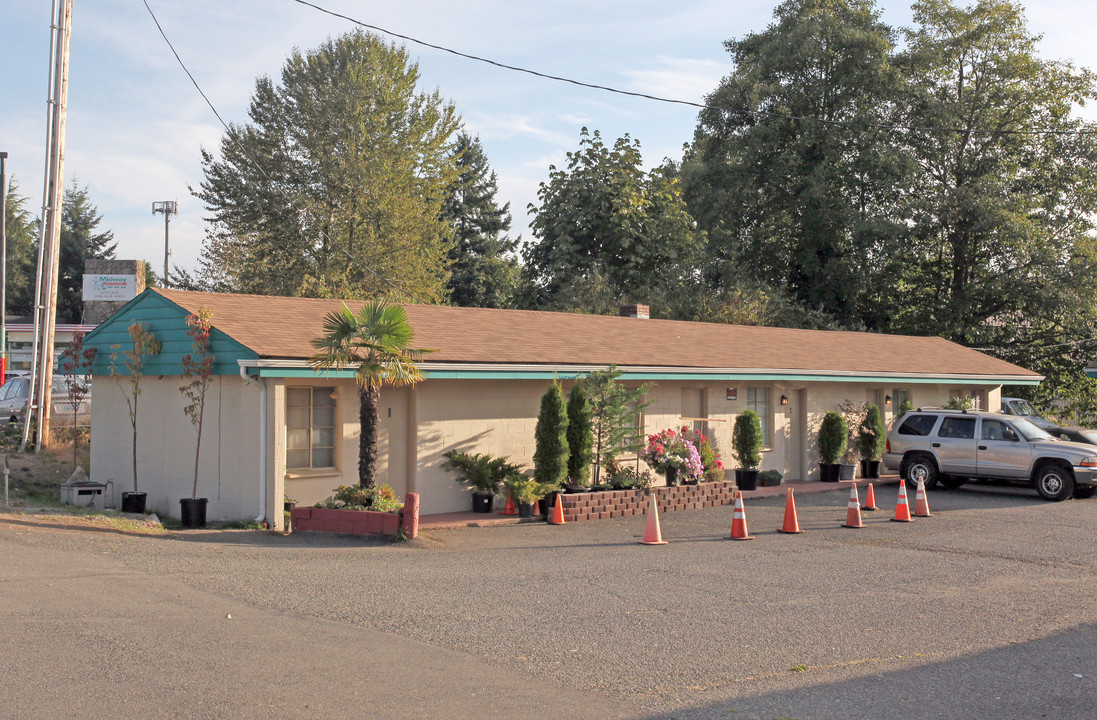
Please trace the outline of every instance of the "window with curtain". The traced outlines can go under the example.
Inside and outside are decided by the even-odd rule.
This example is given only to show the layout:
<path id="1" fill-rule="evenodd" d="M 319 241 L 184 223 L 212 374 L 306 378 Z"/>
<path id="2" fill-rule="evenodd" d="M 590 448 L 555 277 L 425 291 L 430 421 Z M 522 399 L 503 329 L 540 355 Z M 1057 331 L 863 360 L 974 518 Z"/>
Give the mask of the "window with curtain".
<path id="1" fill-rule="evenodd" d="M 747 408 L 756 412 L 760 417 L 763 434 L 763 445 L 767 447 L 771 446 L 771 437 L 770 430 L 771 426 L 770 409 L 770 392 L 768 388 L 747 388 Z"/>
<path id="2" fill-rule="evenodd" d="M 287 470 L 335 468 L 335 444 L 336 392 L 334 387 L 288 387 L 286 393 L 287 450 L 286 462 Z"/>

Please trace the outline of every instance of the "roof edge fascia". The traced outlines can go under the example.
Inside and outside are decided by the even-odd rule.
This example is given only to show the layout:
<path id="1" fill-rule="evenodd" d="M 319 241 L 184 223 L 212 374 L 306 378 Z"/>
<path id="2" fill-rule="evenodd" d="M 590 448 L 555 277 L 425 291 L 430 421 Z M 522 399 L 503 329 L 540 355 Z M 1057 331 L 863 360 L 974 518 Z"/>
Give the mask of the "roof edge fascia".
<path id="1" fill-rule="evenodd" d="M 892 372 L 832 371 L 807 371 L 800 369 L 747 368 L 707 368 L 652 366 L 617 366 L 623 378 L 639 380 L 750 380 L 767 381 L 868 382 L 898 381 L 922 384 L 946 382 L 993 385 L 1036 385 L 1043 380 L 1043 376 L 956 374 L 925 374 Z M 551 379 L 555 377 L 566 379 L 605 369 L 605 365 L 560 364 L 552 366 L 525 364 L 437 363 L 423 362 L 416 366 L 431 379 Z M 356 375 L 352 369 L 313 370 L 304 360 L 286 359 L 238 360 L 249 375 L 262 377 L 311 378 L 327 377 L 350 378 Z"/>

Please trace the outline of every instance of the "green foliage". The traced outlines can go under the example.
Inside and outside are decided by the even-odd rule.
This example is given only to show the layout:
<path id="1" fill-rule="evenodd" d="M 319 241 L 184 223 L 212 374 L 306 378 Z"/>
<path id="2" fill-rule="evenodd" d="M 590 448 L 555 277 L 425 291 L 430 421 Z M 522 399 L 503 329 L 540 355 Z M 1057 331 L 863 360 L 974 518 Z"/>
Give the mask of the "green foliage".
<path id="1" fill-rule="evenodd" d="M 489 454 L 469 453 L 455 450 L 451 450 L 442 455 L 447 459 L 441 464 L 444 469 L 457 473 L 456 481 L 476 492 L 496 494 L 501 484 L 510 477 L 520 473 L 522 467 L 512 463 L 505 457 L 494 457 Z"/>
<path id="2" fill-rule="evenodd" d="M 873 404 L 867 404 L 864 418 L 861 422 L 857 438 L 857 449 L 862 460 L 879 460 L 884 452 L 887 439 L 885 429 L 879 407 Z"/>
<path id="3" fill-rule="evenodd" d="M 497 181 L 495 172 L 491 170 L 479 139 L 460 132 L 451 151 L 460 174 L 448 189 L 447 199 L 443 207 L 443 218 L 453 231 L 455 242 L 448 251 L 451 273 L 448 284 L 451 303 L 459 306 L 504 308 L 512 307 L 521 269 L 512 254 L 519 241 L 504 234 L 512 226 L 508 202 L 501 207 L 496 203 Z"/>
<path id="4" fill-rule="evenodd" d="M 768 470 L 760 471 L 758 475 L 758 483 L 762 485 L 778 485 L 783 479 L 783 474 L 776 470 Z"/>
<path id="5" fill-rule="evenodd" d="M 593 453 L 592 407 L 581 383 L 576 383 L 570 391 L 567 407 L 567 440 L 569 451 L 567 466 L 567 476 L 575 483 L 583 486 L 590 484 Z"/>
<path id="6" fill-rule="evenodd" d="M 826 412 L 818 433 L 818 445 L 820 461 L 825 464 L 837 464 L 846 450 L 848 440 L 848 427 L 842 414 L 834 411 Z"/>
<path id="7" fill-rule="evenodd" d="M 944 407 L 944 409 L 957 410 L 974 410 L 976 406 L 975 400 L 973 397 L 962 395 L 962 396 L 953 396 Z"/>
<path id="8" fill-rule="evenodd" d="M 744 469 L 756 469 L 761 461 L 761 450 L 763 443 L 763 434 L 760 417 L 754 410 L 746 409 L 737 415 L 732 435 L 732 443 L 734 455 Z"/>
<path id="9" fill-rule="evenodd" d="M 354 367 L 360 402 L 359 483 L 365 487 L 373 484 L 376 472 L 380 387 L 385 383 L 397 386 L 414 385 L 423 378 L 416 364 L 428 350 L 412 348 L 414 333 L 403 306 L 374 301 L 367 303 L 355 314 L 343 303 L 341 310 L 329 313 L 323 320 L 324 334 L 312 340 L 312 345 L 319 351 L 308 359 L 309 366 L 317 370 L 328 370 L 347 366 Z"/>
<path id="10" fill-rule="evenodd" d="M 567 434 L 567 413 L 561 386 L 554 380 L 543 396 L 535 432 L 534 477 L 547 489 L 559 486 L 567 476 L 567 460 L 569 453 Z"/>
<path id="11" fill-rule="evenodd" d="M 397 512 L 403 508 L 403 503 L 396 499 L 395 491 L 388 484 L 381 484 L 367 487 L 359 485 L 350 486 L 340 485 L 336 488 L 333 494 L 314 506 L 319 508 L 361 511 L 369 510 L 379 512 Z"/>
<path id="12" fill-rule="evenodd" d="M 527 504 L 531 504 L 543 498 L 546 493 L 545 489 L 536 480 L 517 474 L 511 474 L 504 482 L 506 490 L 509 493 L 516 503 Z"/>
<path id="13" fill-rule="evenodd" d="M 914 408 L 908 399 L 904 398 L 900 404 L 898 410 L 895 420 L 897 422 L 906 414 L 912 411 Z"/>
<path id="14" fill-rule="evenodd" d="M 615 489 L 649 489 L 654 483 L 655 478 L 649 470 L 638 470 L 632 467 L 619 467 L 614 465 L 613 469 L 607 472 L 606 484 Z"/>
<path id="15" fill-rule="evenodd" d="M 82 295 L 84 266 L 87 259 L 114 259 L 117 245 L 112 231 L 96 232 L 102 219 L 96 206 L 91 203 L 87 187 L 79 188 L 74 180 L 71 185 L 64 190 L 62 204 L 57 299 L 57 323 L 78 323 L 82 321 L 83 309 Z"/>
<path id="16" fill-rule="evenodd" d="M 550 167 L 548 183 L 542 182 L 538 191 L 539 205 L 529 205 L 534 217 L 531 226 L 536 239 L 522 249 L 527 272 L 525 307 L 613 314 L 620 303 L 640 301 L 650 303 L 657 313 L 666 312 L 674 300 L 695 284 L 695 270 L 702 245 L 702 235 L 698 233 L 681 197 L 677 182 L 661 169 L 644 172 L 639 144 L 626 135 L 607 148 L 597 130 L 592 135 L 583 127 L 578 151 L 568 153 L 565 168 Z"/>
<path id="17" fill-rule="evenodd" d="M 894 206 L 909 164 L 891 133 L 874 127 L 888 122 L 890 109 L 899 86 L 899 75 L 889 62 L 894 36 L 868 0 L 788 0 L 774 10 L 774 22 L 763 31 L 725 42 L 735 69 L 708 98 L 700 114 L 694 142 L 683 161 L 681 175 L 689 210 L 709 236 L 706 277 L 716 291 L 739 287 L 744 274 L 772 288 L 787 288 L 796 303 L 807 309 L 818 309 L 845 325 L 858 320 L 858 310 L 871 311 L 876 301 L 869 291 L 884 282 L 888 267 L 874 259 L 902 251 L 896 240 L 903 226 Z M 810 118 L 799 122 L 769 113 Z"/>
<path id="18" fill-rule="evenodd" d="M 645 383 L 635 388 L 628 388 L 620 381 L 621 371 L 612 365 L 605 370 L 591 372 L 579 381 L 591 402 L 593 442 L 594 482 L 598 484 L 601 468 L 611 464 L 621 455 L 639 452 L 645 445 L 644 431 L 639 422 L 640 415 L 650 403 L 646 396 L 653 384 Z"/>
<path id="19" fill-rule="evenodd" d="M 26 208 L 27 198 L 18 193 L 19 185 L 14 179 L 9 179 L 6 206 L 6 250 L 7 258 L 6 299 L 7 305 L 6 312 L 27 317 L 33 314 L 37 249 L 38 222 Z"/>
<path id="20" fill-rule="evenodd" d="M 451 146 L 461 121 L 453 106 L 437 92 L 418 91 L 419 71 L 406 50 L 369 33 L 354 30 L 305 53 L 296 49 L 284 64 L 278 84 L 267 76 L 258 78 L 249 109 L 250 123 L 230 126 L 222 140 L 219 158 L 203 150 L 204 179 L 195 194 L 204 204 L 209 222 L 202 258 L 203 283 L 218 290 L 277 295 L 350 298 L 383 297 L 439 302 L 447 298 L 447 256 L 452 232 L 443 215 L 443 206 L 459 173 Z"/>

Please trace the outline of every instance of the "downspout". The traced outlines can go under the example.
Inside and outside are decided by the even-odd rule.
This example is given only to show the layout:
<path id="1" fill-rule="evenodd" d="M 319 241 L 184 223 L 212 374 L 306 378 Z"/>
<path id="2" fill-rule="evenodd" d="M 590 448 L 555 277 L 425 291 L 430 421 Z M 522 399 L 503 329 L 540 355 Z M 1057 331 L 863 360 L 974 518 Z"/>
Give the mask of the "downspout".
<path id="1" fill-rule="evenodd" d="M 266 495 L 267 489 L 267 447 L 266 443 L 267 431 L 267 388 L 265 382 L 261 377 L 254 380 L 260 391 L 259 408 L 260 413 L 259 432 L 259 476 L 260 498 L 260 512 L 253 521 L 257 523 L 265 522 L 267 513 Z M 239 372 L 242 379 L 248 384 L 253 382 L 251 377 L 247 375 L 247 368 L 241 365 Z"/>

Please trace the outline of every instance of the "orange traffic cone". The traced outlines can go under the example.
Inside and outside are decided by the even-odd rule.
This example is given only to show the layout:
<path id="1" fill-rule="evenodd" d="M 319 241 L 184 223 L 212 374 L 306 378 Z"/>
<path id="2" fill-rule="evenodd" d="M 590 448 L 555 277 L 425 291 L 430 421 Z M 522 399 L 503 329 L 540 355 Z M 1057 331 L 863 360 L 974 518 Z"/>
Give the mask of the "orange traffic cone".
<path id="1" fill-rule="evenodd" d="M 650 508 L 648 512 L 644 537 L 639 544 L 656 545 L 662 545 L 668 542 L 662 540 L 655 493 L 650 493 Z"/>
<path id="2" fill-rule="evenodd" d="M 847 508 L 847 517 L 846 522 L 841 526 L 848 528 L 863 528 L 858 493 L 856 483 L 851 483 L 851 492 Z"/>
<path id="3" fill-rule="evenodd" d="M 919 480 L 917 486 L 915 507 L 913 515 L 916 517 L 930 517 L 931 513 L 929 508 L 927 495 L 923 480 Z"/>
<path id="4" fill-rule="evenodd" d="M 736 491 L 735 496 L 735 501 L 730 539 L 735 540 L 751 540 L 755 537 L 749 535 L 741 491 Z"/>
<path id="5" fill-rule="evenodd" d="M 785 513 L 783 526 L 777 531 L 782 533 L 795 534 L 804 532 L 799 527 L 793 492 L 793 488 L 787 488 L 787 495 Z"/>
<path id="6" fill-rule="evenodd" d="M 898 499 L 895 516 L 891 520 L 897 522 L 912 522 L 911 514 L 906 491 L 905 481 L 900 478 Z"/>
<path id="7" fill-rule="evenodd" d="M 552 524 L 560 525 L 565 523 L 561 499 L 560 493 L 556 497 L 556 502 L 548 522 Z"/>
<path id="8" fill-rule="evenodd" d="M 503 515 L 514 515 L 518 514 L 514 504 L 514 500 L 512 495 L 509 492 L 507 495 L 505 506 L 501 513 Z"/>
<path id="9" fill-rule="evenodd" d="M 860 508 L 864 511 L 875 511 L 878 509 L 876 505 L 874 491 L 873 483 L 870 482 L 867 487 L 865 504 Z"/>

